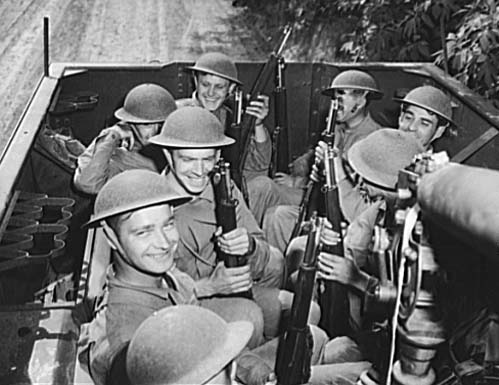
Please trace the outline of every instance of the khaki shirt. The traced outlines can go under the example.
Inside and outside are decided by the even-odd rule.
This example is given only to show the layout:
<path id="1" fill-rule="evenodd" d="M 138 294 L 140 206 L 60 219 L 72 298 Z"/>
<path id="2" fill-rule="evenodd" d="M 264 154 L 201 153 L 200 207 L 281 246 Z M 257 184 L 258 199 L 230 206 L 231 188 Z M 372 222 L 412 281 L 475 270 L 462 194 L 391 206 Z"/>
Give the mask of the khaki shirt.
<path id="1" fill-rule="evenodd" d="M 202 193 L 191 201 L 179 206 L 175 210 L 175 220 L 180 236 L 177 265 L 179 269 L 185 272 L 196 280 L 210 276 L 217 262 L 214 234 L 218 227 L 215 214 L 215 203 L 213 187 L 211 182 Z M 264 239 L 264 233 L 258 226 L 253 216 L 246 205 L 239 189 L 234 184 L 233 189 L 234 196 L 238 203 L 236 207 L 236 216 L 237 226 L 246 228 L 249 234 L 255 241 L 255 249 L 248 257 L 253 279 L 260 279 L 269 260 L 270 250 L 268 243 Z M 165 177 L 170 184 L 178 193 L 186 194 L 185 190 L 179 183 L 173 173 L 169 172 Z"/>
<path id="2" fill-rule="evenodd" d="M 157 169 L 152 159 L 148 158 L 141 154 L 135 151 L 130 151 L 119 146 L 120 140 L 119 136 L 114 132 L 107 130 L 103 130 L 92 142 L 89 146 L 78 158 L 78 166 L 75 172 L 74 181 L 76 188 L 88 194 L 97 194 L 108 179 L 126 170 L 133 169 L 145 169 L 157 172 Z"/>
<path id="3" fill-rule="evenodd" d="M 162 288 L 135 286 L 130 284 L 115 277 L 114 271 L 111 264 L 106 279 L 106 286 L 95 314 L 95 318 L 88 324 L 83 324 L 79 344 L 84 346 L 83 350 L 88 352 L 90 373 L 96 385 L 105 384 L 115 357 L 126 347 L 141 323 L 156 311 L 172 305 L 185 304 L 197 305 L 198 301 L 195 295 L 195 284 L 191 277 L 175 268 L 165 274 Z"/>

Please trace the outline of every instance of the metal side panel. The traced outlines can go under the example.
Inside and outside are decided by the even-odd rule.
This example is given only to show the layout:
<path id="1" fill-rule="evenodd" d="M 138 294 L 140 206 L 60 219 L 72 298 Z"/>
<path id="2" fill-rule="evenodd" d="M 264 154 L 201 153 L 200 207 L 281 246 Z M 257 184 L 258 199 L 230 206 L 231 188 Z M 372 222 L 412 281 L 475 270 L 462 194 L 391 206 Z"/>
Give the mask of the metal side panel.
<path id="1" fill-rule="evenodd" d="M 0 218 L 2 217 L 7 206 L 18 175 L 34 141 L 52 98 L 59 79 L 44 77 L 40 83 L 25 111 L 19 123 L 10 138 L 8 143 L 0 157 Z"/>

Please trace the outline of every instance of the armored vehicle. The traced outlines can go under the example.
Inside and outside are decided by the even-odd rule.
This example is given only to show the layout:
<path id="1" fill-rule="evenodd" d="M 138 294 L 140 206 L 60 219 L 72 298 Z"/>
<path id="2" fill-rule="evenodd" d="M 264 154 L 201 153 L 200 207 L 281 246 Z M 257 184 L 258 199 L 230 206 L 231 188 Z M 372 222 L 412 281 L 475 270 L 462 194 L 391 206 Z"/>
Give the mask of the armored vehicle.
<path id="1" fill-rule="evenodd" d="M 192 78 L 186 68 L 193 65 L 190 61 L 139 65 L 118 64 L 52 63 L 36 89 L 0 158 L 0 336 L 2 343 L 0 350 L 0 383 L 36 383 L 57 384 L 88 383 L 91 379 L 82 369 L 77 358 L 77 345 L 81 323 L 88 320 L 93 299 L 102 287 L 104 272 L 109 259 L 95 230 L 82 229 L 82 225 L 91 216 L 93 197 L 76 191 L 72 183 L 77 157 L 99 132 L 115 122 L 114 111 L 121 105 L 127 92 L 136 85 L 146 82 L 159 84 L 169 90 L 175 98 L 189 97 L 193 90 Z M 285 65 L 288 123 L 280 132 L 277 170 L 286 171 L 288 163 L 316 143 L 325 124 L 330 98 L 320 94 L 339 72 L 348 69 L 360 69 L 373 75 L 383 92 L 383 98 L 372 101 L 369 108 L 375 120 L 385 127 L 396 127 L 400 105 L 393 99 L 402 97 L 412 88 L 422 85 L 435 85 L 452 98 L 454 126 L 435 144 L 434 152 L 445 150 L 453 161 L 480 168 L 499 169 L 499 110 L 430 63 L 342 63 L 290 62 Z M 490 273 L 497 270 L 498 238 L 494 255 L 485 255 L 466 243 L 471 251 L 466 256 L 448 264 L 448 277 L 470 277 L 453 286 L 457 291 L 446 294 L 455 298 L 468 292 L 475 306 L 484 298 Z M 248 92 L 264 62 L 237 62 L 237 67 L 244 91 Z M 461 250 L 459 236 L 450 232 L 441 241 L 454 246 L 453 252 Z M 266 126 L 273 129 L 275 107 L 272 103 Z M 265 85 L 265 93 L 271 95 L 276 85 L 272 80 Z M 499 211 L 497 206 L 489 209 Z"/>

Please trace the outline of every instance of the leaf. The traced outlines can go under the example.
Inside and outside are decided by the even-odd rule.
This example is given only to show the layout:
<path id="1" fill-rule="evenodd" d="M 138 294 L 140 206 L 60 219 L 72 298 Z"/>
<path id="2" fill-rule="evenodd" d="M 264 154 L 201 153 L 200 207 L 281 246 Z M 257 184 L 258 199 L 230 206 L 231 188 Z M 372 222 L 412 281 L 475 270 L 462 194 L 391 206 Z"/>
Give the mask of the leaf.
<path id="1" fill-rule="evenodd" d="M 483 54 L 481 54 L 476 58 L 476 62 L 480 64 L 485 62 L 487 59 L 487 55 Z"/>
<path id="2" fill-rule="evenodd" d="M 417 44 L 417 49 L 420 55 L 425 61 L 429 59 L 431 55 L 429 50 L 428 43 L 424 42 L 421 42 Z"/>
<path id="3" fill-rule="evenodd" d="M 421 18 L 424 24 L 430 29 L 436 28 L 435 27 L 435 25 L 429 16 L 425 13 L 424 12 L 421 16 Z"/>
<path id="4" fill-rule="evenodd" d="M 481 34 L 481 35 L 479 38 L 480 47 L 482 48 L 482 51 L 488 51 L 489 47 L 490 44 L 486 34 Z"/>

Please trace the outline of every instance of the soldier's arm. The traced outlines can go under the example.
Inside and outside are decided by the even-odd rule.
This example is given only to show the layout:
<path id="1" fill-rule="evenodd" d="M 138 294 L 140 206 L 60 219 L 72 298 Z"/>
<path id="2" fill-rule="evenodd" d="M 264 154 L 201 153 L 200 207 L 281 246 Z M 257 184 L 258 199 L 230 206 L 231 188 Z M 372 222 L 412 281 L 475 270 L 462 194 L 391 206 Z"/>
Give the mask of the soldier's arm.
<path id="1" fill-rule="evenodd" d="M 104 130 L 89 146 L 78 159 L 78 166 L 75 172 L 74 179 L 75 187 L 86 193 L 93 194 L 97 194 L 101 188 L 109 178 L 109 168 L 112 154 L 119 144 L 121 139 L 117 133 Z"/>

